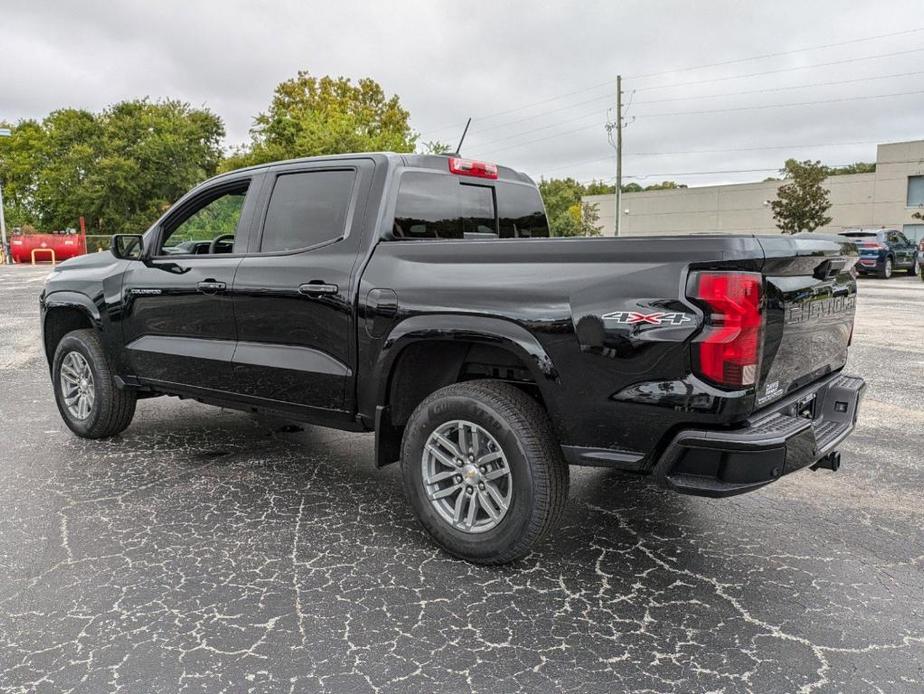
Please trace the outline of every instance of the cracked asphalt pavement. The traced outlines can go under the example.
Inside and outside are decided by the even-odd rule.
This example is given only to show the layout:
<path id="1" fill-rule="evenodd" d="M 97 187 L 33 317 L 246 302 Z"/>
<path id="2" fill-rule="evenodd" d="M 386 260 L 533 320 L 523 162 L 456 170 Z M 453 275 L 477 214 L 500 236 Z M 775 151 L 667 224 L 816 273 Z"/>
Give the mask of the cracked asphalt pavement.
<path id="1" fill-rule="evenodd" d="M 924 283 L 917 279 L 861 280 L 858 315 L 849 367 L 869 382 L 858 429 L 843 447 L 842 470 L 797 473 L 757 492 L 720 501 L 679 496 L 604 469 L 573 469 L 571 497 L 560 530 L 523 561 L 501 568 L 476 567 L 446 556 L 431 543 L 410 514 L 395 467 L 374 470 L 371 437 L 310 427 L 293 433 L 243 414 L 169 398 L 141 401 L 133 425 L 117 439 L 92 443 L 72 436 L 58 417 L 40 344 L 36 307 L 45 268 L 0 267 L 0 692 L 436 691 L 921 692 L 924 674 Z"/>

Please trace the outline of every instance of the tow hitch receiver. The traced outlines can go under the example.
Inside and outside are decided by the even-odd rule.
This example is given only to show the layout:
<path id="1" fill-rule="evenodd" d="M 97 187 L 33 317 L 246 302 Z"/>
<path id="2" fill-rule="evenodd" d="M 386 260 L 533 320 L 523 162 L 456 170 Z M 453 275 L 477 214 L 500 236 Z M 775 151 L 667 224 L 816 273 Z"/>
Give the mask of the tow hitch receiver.
<path id="1" fill-rule="evenodd" d="M 838 451 L 834 451 L 820 459 L 809 468 L 813 471 L 817 471 L 819 469 L 827 469 L 833 471 L 837 471 L 840 466 L 840 454 Z"/>

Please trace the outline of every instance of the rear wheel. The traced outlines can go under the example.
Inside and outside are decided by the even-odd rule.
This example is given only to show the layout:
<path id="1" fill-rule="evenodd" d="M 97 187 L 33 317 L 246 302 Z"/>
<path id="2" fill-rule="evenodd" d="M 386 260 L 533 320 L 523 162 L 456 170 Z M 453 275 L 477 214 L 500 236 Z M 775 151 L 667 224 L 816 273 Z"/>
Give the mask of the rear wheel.
<path id="1" fill-rule="evenodd" d="M 135 412 L 136 400 L 135 393 L 117 388 L 98 333 L 91 329 L 81 329 L 66 334 L 57 346 L 53 363 L 53 384 L 58 409 L 67 426 L 80 437 L 93 439 L 109 437 L 121 432 L 129 425 Z"/>
<path id="2" fill-rule="evenodd" d="M 887 257 L 884 262 L 882 269 L 880 272 L 880 278 L 885 279 L 890 279 L 893 273 L 893 261 L 891 257 Z"/>
<path id="3" fill-rule="evenodd" d="M 401 463 L 405 491 L 419 520 L 437 543 L 454 555 L 480 564 L 503 564 L 525 555 L 558 522 L 567 498 L 568 470 L 546 414 L 536 401 L 512 385 L 489 381 L 475 381 L 451 385 L 428 396 L 413 413 L 404 432 Z"/>

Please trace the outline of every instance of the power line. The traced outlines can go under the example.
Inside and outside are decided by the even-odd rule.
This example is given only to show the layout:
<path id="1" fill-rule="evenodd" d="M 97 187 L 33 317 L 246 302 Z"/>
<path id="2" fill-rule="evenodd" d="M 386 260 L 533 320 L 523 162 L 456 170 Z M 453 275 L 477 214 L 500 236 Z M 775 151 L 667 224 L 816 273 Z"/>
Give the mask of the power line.
<path id="1" fill-rule="evenodd" d="M 770 53 L 742 58 L 723 61 L 652 73 L 630 76 L 631 79 L 644 79 L 663 75 L 721 66 L 794 54 L 836 47 L 903 35 L 924 31 L 924 26 L 903 31 L 853 39 L 834 43 Z"/>
<path id="2" fill-rule="evenodd" d="M 728 96 L 737 96 L 804 89 L 818 87 L 832 86 L 884 79 L 923 75 L 924 71 L 909 72 L 833 81 L 796 85 L 790 86 L 731 92 L 725 92 L 717 94 L 694 95 L 647 100 L 635 102 L 640 104 L 661 103 L 723 97 Z M 598 98 L 593 101 L 602 100 Z"/>
<path id="3" fill-rule="evenodd" d="M 724 81 L 776 74 L 793 71 L 844 64 L 866 60 L 878 59 L 924 51 L 924 47 L 889 53 L 855 57 L 834 61 L 797 66 L 740 75 L 736 75 L 663 85 L 636 88 L 636 91 L 647 91 L 655 89 L 662 89 Z"/>
<path id="4" fill-rule="evenodd" d="M 710 114 L 726 112 L 734 112 L 824 104 L 897 97 L 921 94 L 924 90 L 876 95 L 858 96 L 803 102 L 797 102 L 744 107 L 735 107 L 695 111 L 653 113 L 647 114 L 638 114 L 642 118 Z M 550 135 L 545 137 L 513 143 L 509 146 L 493 150 L 494 153 L 504 151 L 525 145 L 543 141 L 584 131 L 599 126 L 595 123 L 589 125 Z M 583 120 L 597 114 L 590 114 L 575 119 L 571 119 L 523 132 L 513 137 L 573 123 L 578 120 Z M 510 137 L 476 144 L 475 147 L 486 147 L 492 144 L 506 142 L 511 139 Z"/>
<path id="5" fill-rule="evenodd" d="M 706 154 L 750 152 L 778 150 L 793 150 L 813 148 L 840 147 L 879 144 L 882 140 L 869 140 L 865 141 L 840 142 L 832 143 L 816 143 L 777 145 L 757 147 L 710 149 L 665 151 L 655 152 L 625 152 L 626 157 L 691 155 Z M 580 166 L 587 164 L 614 160 L 616 155 L 609 155 L 603 157 L 574 161 L 551 168 L 545 168 L 542 173 Z"/>
<path id="6" fill-rule="evenodd" d="M 903 31 L 867 37 L 862 37 L 841 42 L 797 49 L 781 52 L 725 61 L 718 63 L 702 64 L 674 70 L 635 76 L 634 79 L 640 79 L 679 72 L 684 72 L 727 64 L 731 64 L 766 58 L 816 50 L 908 34 L 924 31 L 924 26 Z M 837 61 L 806 66 L 800 66 L 774 71 L 670 85 L 643 87 L 638 90 L 658 89 L 732 79 L 736 79 L 801 69 L 831 65 L 892 56 L 923 50 L 924 47 L 912 50 L 879 55 L 857 57 L 842 61 Z M 476 122 L 490 119 L 529 108 L 615 84 L 615 80 L 608 80 L 537 101 L 524 104 L 505 110 L 473 117 Z M 422 132 L 421 136 L 430 135 L 452 128 L 461 128 L 465 123 L 455 122 Z"/>
<path id="7" fill-rule="evenodd" d="M 507 142 L 514 138 L 548 129 L 581 121 L 591 117 L 599 118 L 601 114 L 597 113 L 588 113 L 588 114 L 574 118 L 538 127 L 533 129 L 521 131 L 512 135 L 485 142 L 480 142 L 474 143 L 470 146 L 477 146 L 481 147 L 488 146 L 492 144 Z"/>
<path id="8" fill-rule="evenodd" d="M 739 173 L 754 173 L 772 171 L 780 171 L 781 167 L 742 169 L 710 170 L 706 171 L 688 171 L 660 172 L 632 175 L 623 175 L 624 178 L 640 179 L 669 176 L 716 175 Z M 882 162 L 883 165 L 906 164 L 918 164 L 924 166 L 924 157 L 918 159 Z M 878 178 L 876 182 L 906 180 L 907 176 Z M 853 164 L 845 164 L 823 165 L 829 169 L 847 168 Z M 616 177 L 609 177 L 600 179 L 592 179 L 600 182 L 612 181 Z M 833 177 L 842 176 L 851 174 L 840 174 Z"/>
<path id="9" fill-rule="evenodd" d="M 718 209 L 714 207 L 709 209 L 696 210 L 694 211 L 685 210 L 658 212 L 649 211 L 637 212 L 636 215 L 655 216 L 661 216 L 682 214 L 683 215 L 721 214 L 731 212 L 751 212 L 758 208 L 758 206 L 753 207 L 735 208 L 726 208 Z M 859 202 L 833 203 L 832 206 L 840 207 L 851 206 L 872 206 L 875 204 L 892 204 L 902 202 L 902 200 L 895 200 L 875 201 L 870 200 Z M 635 193 L 644 192 L 658 192 L 656 191 L 634 191 Z M 680 189 L 661 189 L 664 190 L 682 190 Z"/>
<path id="10" fill-rule="evenodd" d="M 818 87 L 839 85 L 902 77 L 924 75 L 924 71 L 909 72 L 833 81 L 791 86 L 734 92 L 726 92 L 719 94 L 696 95 L 648 100 L 634 103 L 646 104 L 653 103 L 661 103 L 723 97 L 797 90 Z M 552 114 L 570 110 L 583 105 L 612 100 L 613 96 L 608 94 L 562 107 L 484 128 L 474 130 L 473 135 L 479 135 Z M 596 110 L 593 114 L 589 113 L 585 116 L 577 116 L 576 120 L 596 114 Z M 523 135 L 523 131 L 513 136 Z"/>
<path id="11" fill-rule="evenodd" d="M 913 91 L 885 94 L 857 96 L 801 102 L 794 102 L 778 104 L 772 104 L 738 107 L 692 111 L 637 114 L 642 118 L 722 113 L 727 112 L 734 112 L 798 106 L 803 106 L 846 102 L 923 94 L 924 90 Z"/>

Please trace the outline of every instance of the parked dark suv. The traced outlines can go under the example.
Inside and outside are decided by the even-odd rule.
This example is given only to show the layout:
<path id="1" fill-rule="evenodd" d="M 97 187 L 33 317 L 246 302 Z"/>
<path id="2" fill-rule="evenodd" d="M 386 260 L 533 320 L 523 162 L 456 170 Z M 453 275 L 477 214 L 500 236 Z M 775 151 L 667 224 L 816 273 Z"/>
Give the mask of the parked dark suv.
<path id="1" fill-rule="evenodd" d="M 890 278 L 895 270 L 904 269 L 911 275 L 919 274 L 919 264 L 915 245 L 900 231 L 893 229 L 876 229 L 866 230 L 860 229 L 841 233 L 841 236 L 849 238 L 856 243 L 859 253 L 859 261 L 856 266 L 860 274 L 875 274 L 884 279 Z"/>

